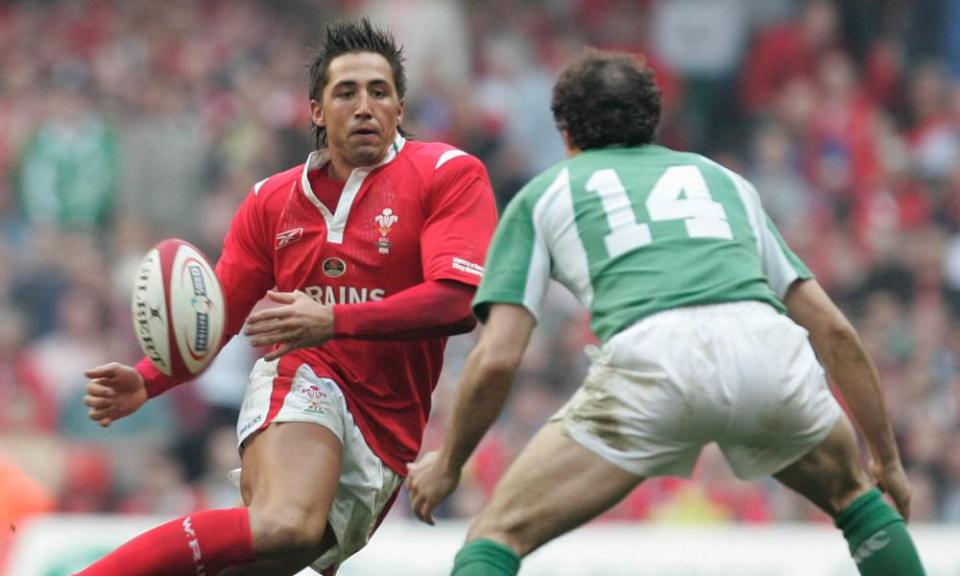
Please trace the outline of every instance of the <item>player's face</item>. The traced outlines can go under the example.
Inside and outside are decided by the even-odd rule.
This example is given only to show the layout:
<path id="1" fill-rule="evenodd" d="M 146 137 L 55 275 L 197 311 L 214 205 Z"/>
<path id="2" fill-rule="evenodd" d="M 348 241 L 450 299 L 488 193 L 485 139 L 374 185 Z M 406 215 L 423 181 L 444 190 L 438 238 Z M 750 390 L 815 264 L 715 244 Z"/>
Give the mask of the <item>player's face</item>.
<path id="1" fill-rule="evenodd" d="M 403 101 L 398 97 L 390 64 L 383 56 L 375 53 L 362 52 L 341 55 L 331 61 L 327 74 L 327 81 L 322 94 L 322 102 L 311 101 L 312 116 L 315 125 L 326 128 L 328 146 L 333 159 L 349 168 L 374 165 L 382 160 L 395 137 L 403 116 Z"/>

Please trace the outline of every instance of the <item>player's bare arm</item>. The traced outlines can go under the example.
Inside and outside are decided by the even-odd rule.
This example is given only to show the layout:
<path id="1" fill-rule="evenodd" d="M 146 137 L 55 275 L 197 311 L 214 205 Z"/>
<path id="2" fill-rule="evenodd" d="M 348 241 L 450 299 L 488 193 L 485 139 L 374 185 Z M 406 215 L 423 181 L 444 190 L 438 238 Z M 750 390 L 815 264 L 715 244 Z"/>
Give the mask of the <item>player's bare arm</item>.
<path id="1" fill-rule="evenodd" d="M 899 456 L 876 370 L 855 329 L 814 279 L 794 283 L 784 299 L 791 318 L 809 331 L 811 341 L 819 357 L 849 406 L 870 448 L 872 456 L 871 468 L 882 490 L 888 492 L 905 518 L 909 518 L 910 498 L 909 489 Z"/>
<path id="2" fill-rule="evenodd" d="M 432 510 L 455 489 L 459 481 L 461 469 L 484 435 L 499 415 L 511 389 L 513 380 L 535 325 L 535 319 L 527 309 L 513 304 L 494 304 L 490 310 L 489 317 L 478 343 L 468 358 L 458 386 L 458 394 L 451 420 L 440 449 L 427 454 L 419 461 L 409 466 L 408 485 L 412 509 L 420 520 L 433 525 Z"/>
<path id="3" fill-rule="evenodd" d="M 132 367 L 117 363 L 109 363 L 86 371 L 85 376 L 90 379 L 86 386 L 86 393 L 82 402 L 89 408 L 88 414 L 91 419 L 105 428 L 113 422 L 131 414 L 140 408 L 149 398 L 143 378 L 139 372 Z"/>

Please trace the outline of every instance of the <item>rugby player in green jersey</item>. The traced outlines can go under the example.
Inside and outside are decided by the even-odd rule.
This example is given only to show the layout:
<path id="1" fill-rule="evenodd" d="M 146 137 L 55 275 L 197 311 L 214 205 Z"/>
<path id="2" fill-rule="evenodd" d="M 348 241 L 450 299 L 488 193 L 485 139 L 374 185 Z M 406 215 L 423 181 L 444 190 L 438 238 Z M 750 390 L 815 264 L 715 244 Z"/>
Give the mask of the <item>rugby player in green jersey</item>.
<path id="1" fill-rule="evenodd" d="M 509 204 L 495 235 L 473 308 L 486 326 L 464 369 L 452 418 L 440 448 L 412 465 L 408 481 L 413 509 L 419 518 L 432 524 L 432 509 L 456 488 L 464 463 L 502 409 L 540 311 L 549 278 L 566 286 L 590 310 L 592 326 L 603 347 L 591 351 L 591 368 L 582 386 L 521 452 L 470 529 L 453 569 L 454 576 L 516 575 L 522 556 L 613 506 L 646 478 L 660 475 L 689 476 L 704 444 L 716 442 L 738 478 L 750 480 L 772 475 L 829 514 L 843 534 L 863 576 L 913 576 L 925 574 L 904 522 L 909 517 L 910 495 L 875 370 L 854 328 L 784 242 L 762 209 L 757 192 L 745 178 L 700 155 L 675 151 L 652 144 L 660 110 L 660 94 L 645 64 L 626 54 L 590 51 L 567 67 L 554 87 L 552 108 L 570 157 L 536 177 Z M 828 389 L 824 367 L 843 396 L 870 449 L 870 471 L 863 469 L 853 426 Z M 880 491 L 888 492 L 897 510 L 885 503 Z"/>

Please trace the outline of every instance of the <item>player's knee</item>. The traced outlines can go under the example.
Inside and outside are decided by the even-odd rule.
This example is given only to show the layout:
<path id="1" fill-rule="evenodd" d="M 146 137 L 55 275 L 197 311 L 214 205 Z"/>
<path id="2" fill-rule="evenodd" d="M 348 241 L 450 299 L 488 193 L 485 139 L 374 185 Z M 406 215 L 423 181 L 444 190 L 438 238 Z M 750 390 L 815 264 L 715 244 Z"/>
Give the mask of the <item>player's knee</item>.
<path id="1" fill-rule="evenodd" d="M 530 523 L 524 520 L 520 514 L 510 512 L 498 513 L 488 511 L 479 515 L 471 525 L 468 531 L 467 540 L 488 539 L 503 543 L 522 556 L 524 556 L 534 549 L 538 544 L 533 537 Z"/>
<path id="2" fill-rule="evenodd" d="M 806 495 L 811 498 L 828 513 L 831 517 L 835 517 L 861 495 L 870 489 L 871 485 L 865 473 L 859 466 L 852 463 L 847 463 L 834 467 L 825 467 L 816 472 L 820 479 L 814 486 L 820 485 L 816 497 L 807 491 Z"/>
<path id="3" fill-rule="evenodd" d="M 257 549 L 264 552 L 268 551 L 273 554 L 300 553 L 319 549 L 323 541 L 326 525 L 325 515 L 313 513 L 293 506 L 261 510 L 259 514 L 251 514 L 251 522 L 254 532 L 254 538 Z"/>
<path id="4" fill-rule="evenodd" d="M 836 489 L 829 502 L 830 509 L 827 511 L 831 517 L 836 517 L 860 496 L 865 493 L 872 487 L 865 474 L 861 472 L 849 476 L 838 481 Z"/>

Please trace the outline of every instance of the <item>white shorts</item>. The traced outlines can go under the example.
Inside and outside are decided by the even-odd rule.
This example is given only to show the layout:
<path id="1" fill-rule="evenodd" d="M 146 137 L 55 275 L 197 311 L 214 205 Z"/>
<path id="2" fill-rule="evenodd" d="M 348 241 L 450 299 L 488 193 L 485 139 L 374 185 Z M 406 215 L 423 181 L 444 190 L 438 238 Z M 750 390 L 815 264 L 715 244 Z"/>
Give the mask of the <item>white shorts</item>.
<path id="1" fill-rule="evenodd" d="M 261 359 L 254 366 L 238 420 L 238 441 L 240 445 L 254 433 L 272 422 L 309 422 L 328 428 L 339 438 L 343 446 L 340 482 L 327 520 L 336 535 L 337 545 L 312 564 L 311 568 L 321 572 L 332 566 L 339 566 L 346 559 L 364 547 L 401 486 L 403 478 L 383 463 L 369 448 L 347 407 L 343 394 L 333 380 L 316 376 L 308 366 L 304 365 L 299 368 L 291 382 L 285 385 L 275 380 L 277 373 L 277 361 L 267 362 Z"/>
<path id="2" fill-rule="evenodd" d="M 612 337 L 601 349 L 587 349 L 593 360 L 584 384 L 551 421 L 562 421 L 565 433 L 577 442 L 628 471 L 646 477 L 661 475 L 689 477 L 704 444 L 716 441 L 737 477 L 748 481 L 776 473 L 817 446 L 832 429 L 842 411 L 826 384 L 824 371 L 816 359 L 805 330 L 768 305 L 754 301 L 673 309 L 650 316 Z"/>

